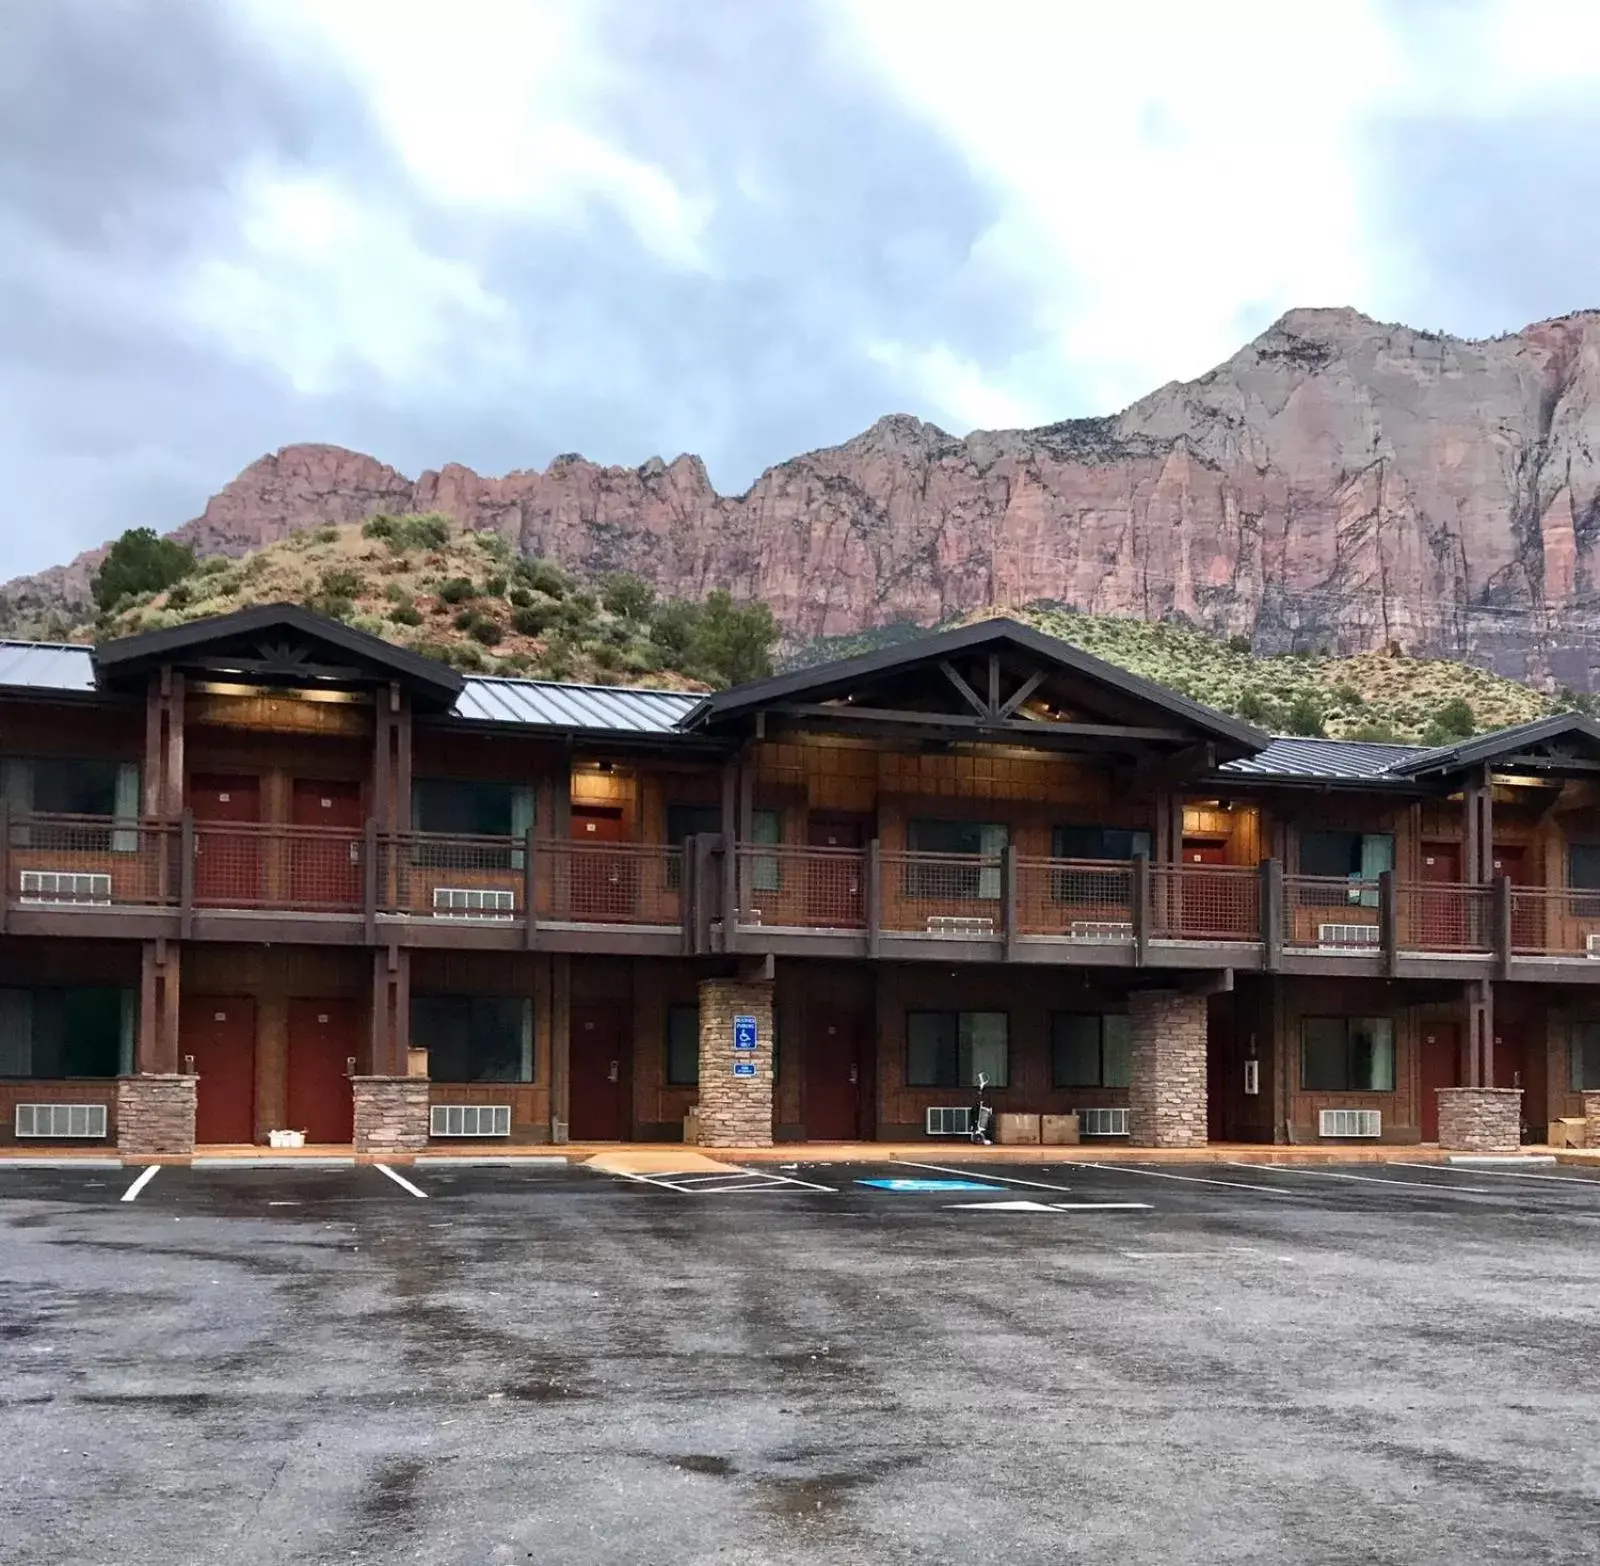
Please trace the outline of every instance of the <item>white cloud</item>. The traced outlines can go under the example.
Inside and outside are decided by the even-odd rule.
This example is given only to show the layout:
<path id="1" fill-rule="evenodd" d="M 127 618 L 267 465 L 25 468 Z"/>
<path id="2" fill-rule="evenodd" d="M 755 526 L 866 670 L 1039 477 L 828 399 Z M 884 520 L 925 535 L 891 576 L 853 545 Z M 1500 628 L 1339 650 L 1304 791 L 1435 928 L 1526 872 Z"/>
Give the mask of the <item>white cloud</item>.
<path id="1" fill-rule="evenodd" d="M 974 428 L 994 429 L 1027 427 L 1051 420 L 1050 409 L 1024 401 L 995 384 L 977 363 L 954 352 L 947 344 L 941 342 L 917 349 L 895 340 L 875 340 L 868 345 L 868 357 L 916 385 L 926 400 L 925 417 L 960 434 Z"/>

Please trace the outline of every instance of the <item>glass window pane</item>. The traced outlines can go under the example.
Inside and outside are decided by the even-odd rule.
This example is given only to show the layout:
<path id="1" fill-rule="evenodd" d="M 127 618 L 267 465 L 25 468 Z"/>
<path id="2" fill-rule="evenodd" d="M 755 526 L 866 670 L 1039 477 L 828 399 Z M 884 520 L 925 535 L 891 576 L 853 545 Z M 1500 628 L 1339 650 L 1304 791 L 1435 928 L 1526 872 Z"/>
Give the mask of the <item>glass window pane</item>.
<path id="1" fill-rule="evenodd" d="M 1101 1017 L 1092 1014 L 1056 1013 L 1052 1020 L 1052 1082 L 1055 1087 L 1080 1087 L 1099 1086 L 1101 1082 Z"/>
<path id="2" fill-rule="evenodd" d="M 679 847 L 691 835 L 715 834 L 721 832 L 721 810 L 717 805 L 696 805 L 670 804 L 667 810 L 667 841 L 670 846 Z"/>
<path id="3" fill-rule="evenodd" d="M 1104 1086 L 1110 1087 L 1128 1087 L 1131 1083 L 1131 1050 L 1132 1046 L 1131 1019 L 1125 1014 L 1107 1014 L 1102 1020 Z"/>
<path id="4" fill-rule="evenodd" d="M 105 816 L 115 815 L 119 762 L 85 758 L 44 757 L 32 761 L 32 808 L 39 813 Z"/>
<path id="5" fill-rule="evenodd" d="M 670 1085 L 697 1086 L 699 1081 L 699 1014 L 697 1005 L 674 1005 L 667 1009 L 667 1080 Z"/>
<path id="6" fill-rule="evenodd" d="M 1307 1018 L 1302 1019 L 1301 1066 L 1301 1089 L 1307 1091 L 1344 1091 L 1348 1089 L 1347 1070 L 1347 1032 L 1345 1018 Z"/>
<path id="7" fill-rule="evenodd" d="M 79 987 L 61 991 L 62 1030 L 58 1070 L 65 1077 L 114 1077 L 120 1066 L 123 1020 L 123 991 L 108 987 Z"/>
<path id="8" fill-rule="evenodd" d="M 462 835 L 507 837 L 526 829 L 532 819 L 532 790 L 512 783 L 442 779 L 416 779 L 413 784 L 413 824 L 418 831 Z"/>
<path id="9" fill-rule="evenodd" d="M 1149 857 L 1151 850 L 1151 836 L 1150 832 L 1087 826 L 1057 826 L 1053 831 L 1052 856 L 1058 858 L 1128 860 L 1141 856 Z"/>
<path id="10" fill-rule="evenodd" d="M 1346 877 L 1359 873 L 1361 867 L 1362 839 L 1359 834 L 1342 831 L 1310 831 L 1301 833 L 1299 851 L 1299 872 L 1308 876 Z"/>
<path id="11" fill-rule="evenodd" d="M 494 996 L 415 996 L 411 1004 L 412 1045 L 429 1051 L 429 1075 L 432 1080 L 455 1083 L 533 1081 L 532 1002 L 528 997 Z"/>
<path id="12" fill-rule="evenodd" d="M 1392 1023 L 1389 1018 L 1354 1018 L 1349 1021 L 1349 1077 L 1353 1090 L 1380 1092 L 1394 1091 L 1394 1049 Z"/>
<path id="13" fill-rule="evenodd" d="M 976 1087 L 979 1074 L 984 1076 L 989 1086 L 1003 1088 L 1008 1085 L 1008 1060 L 1007 1015 L 1002 1012 L 975 1012 L 960 1014 L 959 1056 L 961 1073 L 960 1085 Z"/>
<path id="14" fill-rule="evenodd" d="M 1569 849 L 1569 885 L 1580 888 L 1600 888 L 1600 844 L 1572 844 Z"/>
<path id="15" fill-rule="evenodd" d="M 33 1073 L 32 1023 L 32 994 L 24 989 L 0 989 L 0 1077 L 30 1077 Z"/>
<path id="16" fill-rule="evenodd" d="M 956 1014 L 947 1012 L 911 1012 L 907 1018 L 907 1083 L 911 1086 L 953 1087 L 958 1079 Z"/>
<path id="17" fill-rule="evenodd" d="M 1600 1022 L 1574 1023 L 1569 1032 L 1569 1086 L 1572 1091 L 1579 1091 L 1600 1089 Z"/>
<path id="18" fill-rule="evenodd" d="M 752 816 L 752 840 L 757 845 L 776 845 L 782 841 L 782 812 L 777 810 L 755 810 Z M 780 889 L 781 873 L 781 862 L 776 855 L 756 857 L 752 863 L 752 888 L 759 892 L 774 892 Z"/>

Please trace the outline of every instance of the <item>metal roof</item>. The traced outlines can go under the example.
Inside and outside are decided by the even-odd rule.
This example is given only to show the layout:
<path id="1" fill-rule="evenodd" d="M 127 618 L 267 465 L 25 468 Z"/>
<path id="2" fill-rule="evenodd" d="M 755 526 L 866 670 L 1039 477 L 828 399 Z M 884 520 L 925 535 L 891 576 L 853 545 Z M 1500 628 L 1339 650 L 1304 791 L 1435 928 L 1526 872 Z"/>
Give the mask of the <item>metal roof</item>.
<path id="1" fill-rule="evenodd" d="M 79 644 L 60 644 L 5 640 L 0 642 L 0 687 L 47 689 L 68 692 L 91 693 L 96 689 L 91 647 Z"/>
<path id="2" fill-rule="evenodd" d="M 474 721 L 565 729 L 665 735 L 676 732 L 678 723 L 704 699 L 700 694 L 636 688 L 570 684 L 541 681 L 469 676 L 451 715 Z"/>
<path id="3" fill-rule="evenodd" d="M 1408 775 L 1452 771 L 1513 756 L 1522 750 L 1553 742 L 1576 738 L 1593 743 L 1600 740 L 1600 723 L 1579 713 L 1563 712 L 1418 753 L 1395 768 L 1397 774 Z"/>
<path id="4" fill-rule="evenodd" d="M 1333 781 L 1399 781 L 1392 769 L 1399 764 L 1429 754 L 1426 748 L 1407 745 L 1292 737 L 1274 737 L 1266 748 L 1255 755 L 1224 763 L 1218 774 L 1234 776 L 1322 779 Z"/>

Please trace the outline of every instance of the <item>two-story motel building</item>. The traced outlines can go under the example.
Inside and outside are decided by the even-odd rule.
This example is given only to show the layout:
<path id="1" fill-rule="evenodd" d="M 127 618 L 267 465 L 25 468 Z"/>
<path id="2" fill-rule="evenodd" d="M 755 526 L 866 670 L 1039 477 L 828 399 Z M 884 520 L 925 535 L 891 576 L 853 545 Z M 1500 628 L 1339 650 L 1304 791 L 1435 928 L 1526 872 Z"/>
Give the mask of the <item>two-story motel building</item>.
<path id="1" fill-rule="evenodd" d="M 981 1071 L 1000 1110 L 1079 1115 L 1083 1133 L 1143 1146 L 1372 1140 L 1486 1146 L 1536 1140 L 1600 1085 L 1600 725 L 1565 715 L 1440 749 L 1271 737 L 1016 623 L 997 620 L 712 695 L 472 677 L 292 606 L 269 606 L 98 646 L 0 645 L 0 1142 L 107 1144 L 132 1157 L 261 1142 L 277 1127 L 362 1151 L 412 1152 L 447 1136 L 533 1142 L 678 1139 L 693 1104 L 709 1144 L 918 1139 L 958 1129 Z"/>

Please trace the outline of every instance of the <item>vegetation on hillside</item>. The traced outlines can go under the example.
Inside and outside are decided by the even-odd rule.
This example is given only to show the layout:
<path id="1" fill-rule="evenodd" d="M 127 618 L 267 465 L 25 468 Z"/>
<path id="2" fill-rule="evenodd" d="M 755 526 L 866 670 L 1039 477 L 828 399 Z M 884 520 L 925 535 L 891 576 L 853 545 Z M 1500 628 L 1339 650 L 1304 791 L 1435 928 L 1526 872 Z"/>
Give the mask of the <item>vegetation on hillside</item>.
<path id="1" fill-rule="evenodd" d="M 167 555 L 152 564 L 145 540 L 130 532 L 112 548 L 94 583 L 101 614 L 92 626 L 74 627 L 74 634 L 102 639 L 162 628 L 260 603 L 293 601 L 471 672 L 605 683 L 721 687 L 769 674 L 779 629 L 765 604 L 737 602 L 720 589 L 698 602 L 659 599 L 650 584 L 622 573 L 589 581 L 550 560 L 520 558 L 498 533 L 462 531 L 443 515 L 378 516 L 362 524 L 328 525 L 301 532 L 237 560 L 220 557 L 176 563 Z"/>

